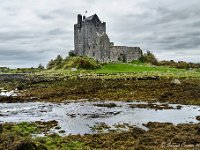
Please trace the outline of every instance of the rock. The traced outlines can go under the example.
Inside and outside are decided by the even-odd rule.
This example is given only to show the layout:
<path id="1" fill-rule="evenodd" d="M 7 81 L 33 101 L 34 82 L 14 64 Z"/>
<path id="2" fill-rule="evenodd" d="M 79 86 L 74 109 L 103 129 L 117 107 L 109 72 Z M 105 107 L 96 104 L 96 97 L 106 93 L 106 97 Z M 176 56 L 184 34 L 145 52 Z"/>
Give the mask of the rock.
<path id="1" fill-rule="evenodd" d="M 1 92 L 9 92 L 7 90 L 3 89 L 2 88 Z"/>
<path id="2" fill-rule="evenodd" d="M 176 85 L 181 85 L 181 82 L 177 79 L 173 79 L 171 82 L 171 84 Z"/>
<path id="3" fill-rule="evenodd" d="M 21 85 L 20 85 L 16 87 L 16 90 L 20 90 L 20 91 L 24 89 L 25 88 Z"/>
<path id="4" fill-rule="evenodd" d="M 179 105 L 177 106 L 175 107 L 180 110 L 180 109 L 183 107 Z"/>
<path id="5" fill-rule="evenodd" d="M 61 133 L 61 134 L 66 132 L 64 131 L 66 130 L 60 130 L 59 133 Z"/>
<path id="6" fill-rule="evenodd" d="M 71 71 L 77 71 L 79 69 L 75 68 L 71 68 Z"/>
<path id="7" fill-rule="evenodd" d="M 15 147 L 15 148 L 12 149 L 16 150 L 38 150 L 37 146 L 34 142 L 30 141 L 22 141 L 18 143 L 17 143 Z"/>
<path id="8" fill-rule="evenodd" d="M 30 97 L 31 100 L 39 100 L 39 98 L 37 97 Z"/>
<path id="9" fill-rule="evenodd" d="M 196 116 L 196 120 L 200 121 L 200 116 Z"/>
<path id="10" fill-rule="evenodd" d="M 58 130 L 62 128 L 60 126 L 56 126 L 55 129 Z"/>
<path id="11" fill-rule="evenodd" d="M 72 118 L 75 118 L 76 116 L 76 114 L 66 114 L 68 115 Z"/>
<path id="12" fill-rule="evenodd" d="M 168 105 L 169 104 L 163 104 L 159 105 L 157 104 L 153 104 L 149 103 L 151 104 L 130 104 L 129 106 L 132 108 L 140 108 L 145 109 L 143 108 L 147 109 L 145 108 L 151 109 L 160 110 L 173 109 L 173 107 Z"/>
<path id="13" fill-rule="evenodd" d="M 104 107 L 111 108 L 116 107 L 118 106 L 114 103 L 104 103 L 102 104 L 94 104 L 94 106 L 100 107 Z"/>
<path id="14" fill-rule="evenodd" d="M 0 133 L 4 132 L 3 131 L 3 126 L 4 125 L 0 124 Z"/>

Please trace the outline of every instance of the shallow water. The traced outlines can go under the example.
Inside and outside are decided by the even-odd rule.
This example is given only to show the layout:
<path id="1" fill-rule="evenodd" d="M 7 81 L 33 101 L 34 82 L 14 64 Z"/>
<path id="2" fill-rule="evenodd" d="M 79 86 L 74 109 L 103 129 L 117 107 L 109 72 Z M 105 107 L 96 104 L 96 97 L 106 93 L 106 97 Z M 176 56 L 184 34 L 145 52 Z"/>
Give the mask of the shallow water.
<path id="1" fill-rule="evenodd" d="M 110 103 L 108 102 L 88 102 L 81 101 L 77 102 L 63 103 L 58 104 L 54 103 L 33 102 L 27 103 L 0 103 L 0 122 L 22 122 L 44 121 L 57 120 L 61 129 L 59 130 L 65 130 L 65 135 L 72 134 L 78 134 L 93 133 L 90 127 L 94 126 L 95 124 L 103 122 L 111 126 L 115 124 L 122 123 L 126 123 L 140 127 L 146 128 L 141 124 L 151 122 L 170 122 L 175 124 L 182 123 L 187 123 L 191 122 L 195 123 L 199 122 L 194 117 L 200 114 L 200 107 L 196 106 L 183 106 L 181 110 L 174 109 L 166 110 L 156 110 L 150 109 L 130 108 L 129 104 L 141 104 L 141 102 L 115 102 L 118 107 L 111 108 L 94 106 L 94 104 L 103 103 Z M 52 130 L 52 132 L 58 132 L 58 130 Z M 178 105 L 169 105 L 175 107 Z"/>

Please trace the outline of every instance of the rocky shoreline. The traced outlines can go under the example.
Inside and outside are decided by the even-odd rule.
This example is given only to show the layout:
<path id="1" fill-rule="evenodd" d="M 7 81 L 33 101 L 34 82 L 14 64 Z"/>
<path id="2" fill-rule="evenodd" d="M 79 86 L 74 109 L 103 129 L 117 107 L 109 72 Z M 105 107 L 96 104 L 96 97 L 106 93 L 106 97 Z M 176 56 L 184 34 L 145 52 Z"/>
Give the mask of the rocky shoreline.
<path id="1" fill-rule="evenodd" d="M 12 90 L 16 89 L 18 91 L 17 96 L 0 96 L 0 103 L 32 102 L 36 102 L 40 101 L 45 102 L 53 102 L 57 103 L 70 101 L 83 99 L 89 101 L 105 100 L 116 101 L 124 101 L 129 102 L 138 100 L 148 102 L 146 105 L 132 105 L 131 108 L 146 108 L 158 110 L 171 109 L 168 105 L 163 105 L 151 104 L 157 102 L 161 102 L 191 105 L 200 105 L 200 80 L 195 78 L 163 78 L 151 76 L 152 77 L 126 77 L 122 76 L 115 78 L 96 77 L 70 76 L 60 76 L 58 75 L 46 77 L 42 75 L 33 76 L 27 75 L 22 75 L 10 77 L 6 75 L 5 78 L 0 78 L 0 88 L 3 90 Z M 40 122 L 35 125 L 32 131 L 32 125 L 28 125 L 18 128 L 18 124 L 1 124 L 0 131 L 0 139 L 6 139 L 3 137 L 9 137 L 0 144 L 0 149 L 12 149 L 17 150 L 21 148 L 28 147 L 31 149 L 42 150 L 53 149 L 66 147 L 80 149 L 122 149 L 135 149 L 139 150 L 152 149 L 158 150 L 163 149 L 198 149 L 200 141 L 200 124 L 190 124 L 192 123 L 174 125 L 170 123 L 165 123 L 151 122 L 144 125 L 150 129 L 147 131 L 124 124 L 115 125 L 118 127 L 130 127 L 128 131 L 114 131 L 106 133 L 87 135 L 72 135 L 64 137 L 54 134 L 43 137 L 32 138 L 31 134 L 38 130 L 35 129 L 46 124 Z M 109 108 L 116 107 L 112 102 L 108 104 L 95 105 L 97 107 L 105 107 Z M 109 128 L 107 124 L 102 124 L 102 126 L 93 127 L 97 129 Z M 57 126 L 56 122 L 53 122 L 48 125 L 48 131 L 52 127 Z M 24 135 L 21 128 L 29 129 L 30 132 Z M 17 133 L 13 139 L 13 133 Z M 197 116 L 196 120 L 199 120 L 199 116 Z M 175 109 L 182 109 L 178 107 Z"/>
<path id="2" fill-rule="evenodd" d="M 182 150 L 195 149 L 200 149 L 200 124 L 182 124 L 174 125 L 170 123 L 166 123 L 150 122 L 144 125 L 150 129 L 148 131 L 135 127 L 130 126 L 125 124 L 121 125 L 117 125 L 118 128 L 123 128 L 128 126 L 128 131 L 113 132 L 96 134 L 76 135 L 70 135 L 65 137 L 61 137 L 55 134 L 47 134 L 51 127 L 58 128 L 56 121 L 46 122 L 47 123 L 40 122 L 15 124 L 11 123 L 1 124 L 0 127 L 0 138 L 2 141 L 0 144 L 0 149 L 17 150 L 41 150 L 64 149 L 89 150 L 95 149 L 98 150 L 111 150 L 109 149 L 123 150 L 127 149 L 134 150 L 158 150 L 163 149 L 167 150 L 176 149 Z M 96 129 L 108 129 L 110 128 L 107 124 L 103 124 L 100 126 L 96 127 Z M 46 136 L 36 137 L 33 138 L 33 135 L 41 133 L 45 133 Z"/>
<path id="3" fill-rule="evenodd" d="M 75 79 L 68 79 L 61 77 L 46 78 L 41 76 L 33 79 L 34 80 L 29 79 L 22 82 L 14 81 L 0 82 L 0 86 L 3 88 L 14 89 L 19 89 L 19 93 L 18 96 L 12 97 L 0 97 L 0 102 L 22 102 L 33 101 L 60 102 L 68 100 L 78 100 L 82 99 L 95 100 L 134 101 L 137 100 L 151 102 L 165 102 L 181 104 L 198 105 L 200 104 L 200 79 L 177 79 L 165 78 L 153 80 L 149 79 L 141 80 L 132 79 L 128 79 L 124 80 L 123 78 L 119 79 L 98 79 L 100 78 L 92 79 L 77 78 Z"/>

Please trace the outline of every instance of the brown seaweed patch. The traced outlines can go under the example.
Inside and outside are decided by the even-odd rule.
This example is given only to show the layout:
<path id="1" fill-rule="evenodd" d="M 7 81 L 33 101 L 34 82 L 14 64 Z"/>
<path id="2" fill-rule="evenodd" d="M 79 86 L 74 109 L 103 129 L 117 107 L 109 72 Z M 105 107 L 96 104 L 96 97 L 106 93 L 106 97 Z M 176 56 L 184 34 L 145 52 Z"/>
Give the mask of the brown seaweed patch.
<path id="1" fill-rule="evenodd" d="M 111 108 L 116 107 L 118 106 L 114 103 L 103 103 L 101 104 L 94 104 L 94 106 L 100 107 L 104 107 Z"/>
<path id="2" fill-rule="evenodd" d="M 146 109 L 146 108 L 158 110 L 175 109 L 173 107 L 168 105 L 169 104 L 159 104 L 161 105 L 157 104 L 130 104 L 130 107 L 133 108 L 142 108 Z"/>
<path id="3" fill-rule="evenodd" d="M 98 132 L 102 132 L 111 128 L 109 125 L 103 122 L 102 123 L 98 123 L 95 125 L 89 128 L 91 128 L 91 130 Z"/>

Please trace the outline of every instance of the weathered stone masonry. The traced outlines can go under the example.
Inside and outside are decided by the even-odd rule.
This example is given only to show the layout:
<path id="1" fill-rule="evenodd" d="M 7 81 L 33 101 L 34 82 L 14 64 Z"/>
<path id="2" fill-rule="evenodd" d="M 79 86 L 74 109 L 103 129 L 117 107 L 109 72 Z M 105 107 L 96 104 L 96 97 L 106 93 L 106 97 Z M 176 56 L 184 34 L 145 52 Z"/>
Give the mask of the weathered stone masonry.
<path id="1" fill-rule="evenodd" d="M 79 14 L 77 18 L 77 24 L 74 25 L 74 40 L 75 54 L 80 55 L 85 55 L 93 58 L 101 62 L 115 62 L 120 61 L 129 62 L 133 60 L 138 60 L 142 55 L 142 50 L 138 47 L 115 46 L 113 42 L 109 42 L 111 41 L 106 33 L 106 24 L 105 22 L 101 22 L 99 18 L 96 14 L 86 18 L 86 17 Z"/>

